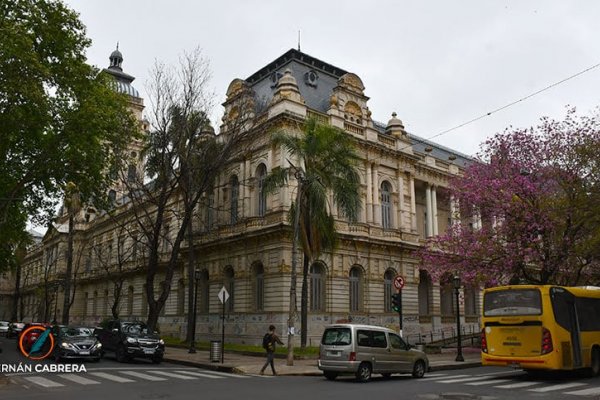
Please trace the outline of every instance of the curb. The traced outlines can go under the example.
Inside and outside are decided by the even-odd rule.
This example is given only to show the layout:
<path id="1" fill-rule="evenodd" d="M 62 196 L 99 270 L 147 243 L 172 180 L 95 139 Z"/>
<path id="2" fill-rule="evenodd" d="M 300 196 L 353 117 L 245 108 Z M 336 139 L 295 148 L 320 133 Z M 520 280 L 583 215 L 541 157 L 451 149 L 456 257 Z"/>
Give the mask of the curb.
<path id="1" fill-rule="evenodd" d="M 163 361 L 175 364 L 187 366 L 194 367 L 221 372 L 243 374 L 245 374 L 245 372 L 237 367 L 225 364 L 218 364 L 206 363 L 191 361 L 183 360 L 172 358 L 164 357 Z"/>
<path id="2" fill-rule="evenodd" d="M 449 364 L 433 365 L 435 366 L 430 365 L 429 368 L 429 372 L 448 370 L 461 369 L 473 368 L 477 367 L 481 367 L 481 362 L 479 361 L 476 361 L 472 362 L 466 362 L 458 364 Z"/>

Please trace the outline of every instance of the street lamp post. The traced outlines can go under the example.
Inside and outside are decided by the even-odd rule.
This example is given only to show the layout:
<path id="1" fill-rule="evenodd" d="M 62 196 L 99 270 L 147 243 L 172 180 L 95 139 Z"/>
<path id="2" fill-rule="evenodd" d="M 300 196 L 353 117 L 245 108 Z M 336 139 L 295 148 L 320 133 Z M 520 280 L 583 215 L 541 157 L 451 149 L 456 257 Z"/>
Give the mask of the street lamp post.
<path id="1" fill-rule="evenodd" d="M 459 294 L 459 290 L 461 286 L 461 281 L 459 276 L 455 275 L 453 279 L 456 303 L 456 312 L 457 334 L 457 355 L 455 361 L 459 362 L 463 362 L 464 360 L 462 353 L 461 335 L 460 314 Z"/>
<path id="2" fill-rule="evenodd" d="M 196 353 L 195 343 L 196 325 L 197 303 L 198 288 L 199 284 L 200 274 L 200 270 L 195 268 L 194 277 L 194 282 L 193 280 L 194 288 L 193 314 L 192 317 L 191 338 L 190 347 L 188 353 Z"/>

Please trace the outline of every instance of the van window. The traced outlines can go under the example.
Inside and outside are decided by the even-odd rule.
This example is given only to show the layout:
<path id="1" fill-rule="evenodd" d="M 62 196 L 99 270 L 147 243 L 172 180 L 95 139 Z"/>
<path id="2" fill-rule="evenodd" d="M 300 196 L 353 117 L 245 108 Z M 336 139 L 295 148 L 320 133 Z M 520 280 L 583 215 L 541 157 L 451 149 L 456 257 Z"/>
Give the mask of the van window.
<path id="1" fill-rule="evenodd" d="M 392 348 L 397 349 L 405 350 L 407 346 L 401 337 L 395 334 L 389 333 L 388 336 L 389 336 L 390 344 Z"/>
<path id="2" fill-rule="evenodd" d="M 387 342 L 385 332 L 379 331 L 375 331 L 357 330 L 357 341 L 359 346 L 371 347 L 382 348 L 387 348 Z"/>
<path id="3" fill-rule="evenodd" d="M 325 330 L 322 339 L 322 345 L 351 345 L 351 335 L 350 328 L 329 328 Z"/>

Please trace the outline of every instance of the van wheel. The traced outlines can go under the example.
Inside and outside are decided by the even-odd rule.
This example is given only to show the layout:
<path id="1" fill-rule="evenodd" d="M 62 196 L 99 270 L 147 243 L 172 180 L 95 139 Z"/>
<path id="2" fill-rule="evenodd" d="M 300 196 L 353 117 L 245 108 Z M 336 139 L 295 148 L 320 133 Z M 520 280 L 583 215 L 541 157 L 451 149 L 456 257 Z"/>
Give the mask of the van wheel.
<path id="1" fill-rule="evenodd" d="M 364 362 L 360 364 L 356 373 L 356 379 L 360 382 L 368 382 L 371 377 L 372 369 L 370 364 L 366 362 Z"/>
<path id="2" fill-rule="evenodd" d="M 425 374 L 426 370 L 425 372 L 426 367 L 425 362 L 422 360 L 417 360 L 414 365 L 413 368 L 412 376 L 415 378 L 422 378 Z"/>
<path id="3" fill-rule="evenodd" d="M 595 377 L 600 375 L 600 350 L 598 347 L 594 347 L 592 351 L 591 359 L 590 374 L 591 376 Z"/>
<path id="4" fill-rule="evenodd" d="M 337 378 L 338 374 L 337 372 L 331 371 L 324 371 L 323 373 L 325 378 L 328 380 L 334 380 Z"/>

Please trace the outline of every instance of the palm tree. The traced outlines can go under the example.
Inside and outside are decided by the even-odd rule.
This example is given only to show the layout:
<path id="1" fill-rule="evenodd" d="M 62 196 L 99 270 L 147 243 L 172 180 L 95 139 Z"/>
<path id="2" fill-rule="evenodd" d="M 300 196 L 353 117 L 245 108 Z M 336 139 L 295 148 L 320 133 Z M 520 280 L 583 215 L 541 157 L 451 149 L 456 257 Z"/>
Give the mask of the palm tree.
<path id="1" fill-rule="evenodd" d="M 306 347 L 308 290 L 307 279 L 309 267 L 319 257 L 323 250 L 330 250 L 335 247 L 336 239 L 335 223 L 331 210 L 336 205 L 343 215 L 351 222 L 356 221 L 361 205 L 359 176 L 356 165 L 359 159 L 351 137 L 340 129 L 327 125 L 321 125 L 311 118 L 305 122 L 301 133 L 278 132 L 272 135 L 272 145 L 282 146 L 299 165 L 286 168 L 274 168 L 265 181 L 265 189 L 270 192 L 286 184 L 290 172 L 302 171 L 302 176 L 299 180 L 299 208 L 294 201 L 290 209 L 289 220 L 294 221 L 296 210 L 299 209 L 299 235 L 303 253 L 303 282 L 301 298 L 301 348 Z M 333 204 L 329 203 L 329 193 L 333 195 Z"/>

